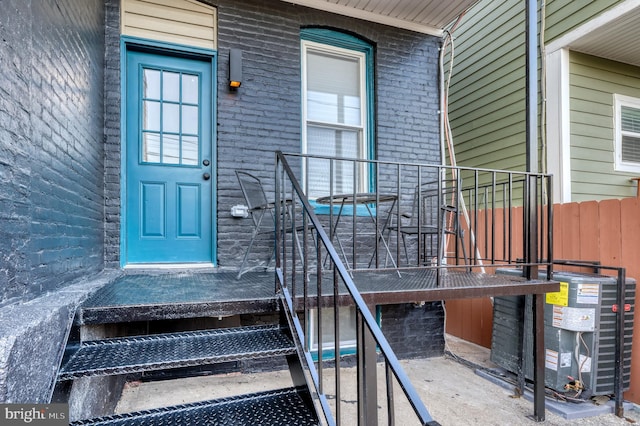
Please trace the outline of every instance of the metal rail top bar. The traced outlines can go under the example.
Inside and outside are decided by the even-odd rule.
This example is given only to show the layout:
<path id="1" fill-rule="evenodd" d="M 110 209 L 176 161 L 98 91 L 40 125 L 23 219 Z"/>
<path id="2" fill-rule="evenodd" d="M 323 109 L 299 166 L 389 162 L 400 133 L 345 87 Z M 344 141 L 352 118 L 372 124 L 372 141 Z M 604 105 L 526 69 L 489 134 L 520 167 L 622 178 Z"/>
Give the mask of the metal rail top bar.
<path id="1" fill-rule="evenodd" d="M 539 173 L 515 170 L 490 169 L 484 168 L 479 168 L 460 166 L 450 166 L 446 165 L 422 163 L 408 162 L 400 162 L 384 160 L 364 159 L 360 158 L 328 156 L 297 153 L 291 153 L 279 151 L 275 154 L 285 157 L 311 158 L 316 159 L 342 161 L 350 161 L 360 163 L 367 163 L 387 165 L 437 168 L 451 170 L 462 170 L 474 172 L 477 171 L 481 172 L 513 174 L 525 176 L 552 177 L 552 174 Z"/>

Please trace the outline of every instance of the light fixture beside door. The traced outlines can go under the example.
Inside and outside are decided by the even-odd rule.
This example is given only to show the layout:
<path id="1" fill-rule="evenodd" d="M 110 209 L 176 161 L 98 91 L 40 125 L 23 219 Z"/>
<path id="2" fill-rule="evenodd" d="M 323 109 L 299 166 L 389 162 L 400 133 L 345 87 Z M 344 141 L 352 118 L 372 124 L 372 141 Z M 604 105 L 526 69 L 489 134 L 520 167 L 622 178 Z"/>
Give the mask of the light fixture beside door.
<path id="1" fill-rule="evenodd" d="M 242 50 L 234 48 L 230 49 L 229 64 L 229 85 L 230 89 L 235 90 L 241 86 L 242 82 Z"/>

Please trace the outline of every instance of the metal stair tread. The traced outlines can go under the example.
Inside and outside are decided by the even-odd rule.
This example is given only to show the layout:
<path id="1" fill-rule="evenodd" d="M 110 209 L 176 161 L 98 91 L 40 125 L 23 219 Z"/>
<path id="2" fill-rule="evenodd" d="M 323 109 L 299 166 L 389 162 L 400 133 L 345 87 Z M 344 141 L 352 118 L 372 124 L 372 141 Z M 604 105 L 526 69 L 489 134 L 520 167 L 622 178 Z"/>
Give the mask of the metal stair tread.
<path id="1" fill-rule="evenodd" d="M 68 380 L 79 377 L 130 373 L 170 368 L 185 367 L 245 359 L 292 354 L 296 352 L 295 345 L 289 336 L 277 325 L 267 325 L 235 328 L 129 337 L 108 339 L 83 342 L 75 353 L 64 363 L 59 372 L 58 380 Z"/>
<path id="2" fill-rule="evenodd" d="M 303 426 L 319 424 L 315 412 L 308 396 L 308 392 L 302 389 L 289 388 L 275 390 L 187 404 L 103 417 L 72 422 L 73 426 L 103 425 L 118 426 L 124 425 L 131 426 L 141 425 L 145 426 L 162 425 L 183 426 L 212 425 L 237 426 L 262 425 L 281 426 L 298 425 Z M 301 395 L 306 394 L 306 398 Z"/>

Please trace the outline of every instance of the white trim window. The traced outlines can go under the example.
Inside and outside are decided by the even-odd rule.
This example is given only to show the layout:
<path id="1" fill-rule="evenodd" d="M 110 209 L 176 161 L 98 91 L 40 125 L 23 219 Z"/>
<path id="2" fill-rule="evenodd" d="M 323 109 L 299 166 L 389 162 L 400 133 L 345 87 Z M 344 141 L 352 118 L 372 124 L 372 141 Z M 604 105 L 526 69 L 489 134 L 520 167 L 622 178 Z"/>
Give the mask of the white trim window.
<path id="1" fill-rule="evenodd" d="M 614 97 L 614 109 L 615 153 L 615 170 L 626 172 L 640 172 L 640 99 L 616 94 Z"/>
<path id="2" fill-rule="evenodd" d="M 368 119 L 366 76 L 366 54 L 361 52 L 302 39 L 302 112 L 303 116 L 302 137 L 302 152 L 306 154 L 347 158 L 367 159 L 369 155 L 367 127 Z M 354 167 L 352 162 L 336 161 L 333 168 L 334 193 L 348 193 L 353 192 L 355 184 L 358 191 L 365 189 L 368 182 L 367 167 L 359 167 L 354 176 Z M 330 169 L 328 161 L 316 160 L 308 163 L 308 196 L 312 199 L 329 194 Z"/>

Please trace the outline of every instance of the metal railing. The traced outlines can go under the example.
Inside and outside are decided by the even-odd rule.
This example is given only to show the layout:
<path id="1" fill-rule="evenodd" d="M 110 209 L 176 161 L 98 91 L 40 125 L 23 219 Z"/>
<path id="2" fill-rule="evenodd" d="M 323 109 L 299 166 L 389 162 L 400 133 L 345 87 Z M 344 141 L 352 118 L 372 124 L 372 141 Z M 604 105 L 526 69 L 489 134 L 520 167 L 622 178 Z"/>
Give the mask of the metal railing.
<path id="1" fill-rule="evenodd" d="M 325 227 L 343 262 L 349 271 L 377 269 L 430 268 L 484 272 L 486 267 L 502 267 L 517 263 L 532 268 L 552 268 L 552 211 L 551 176 L 543 174 L 436 165 L 353 159 L 295 154 L 279 154 L 286 158 L 301 189 L 300 197 L 306 196 L 320 223 Z M 302 211 L 302 205 L 298 202 L 298 210 Z"/>
<path id="2" fill-rule="evenodd" d="M 367 305 L 353 281 L 353 274 L 361 270 L 402 273 L 407 270 L 425 269 L 436 271 L 436 288 L 446 272 L 485 272 L 487 268 L 516 264 L 524 268 L 528 278 L 537 277 L 537 267 L 545 267 L 549 278 L 552 273 L 552 207 L 545 199 L 551 199 L 551 176 L 541 174 L 304 155 L 278 153 L 276 157 L 276 290 L 280 295 L 309 377 L 315 388 L 316 401 L 328 424 L 339 424 L 348 416 L 344 393 L 341 356 L 345 351 L 355 353 L 357 372 L 356 394 L 352 399 L 357 401 L 357 422 L 361 425 L 377 425 L 379 420 L 394 425 L 396 412 L 410 406 L 420 424 L 435 424 L 398 362 L 372 312 L 375 307 Z M 385 398 L 378 398 L 377 363 L 380 359 L 383 369 Z M 354 424 L 353 418 L 344 424 Z"/>
<path id="3" fill-rule="evenodd" d="M 358 291 L 346 267 L 301 187 L 284 154 L 278 152 L 276 172 L 276 242 L 276 289 L 283 301 L 284 309 L 302 358 L 317 408 L 328 425 L 344 424 L 377 425 L 379 421 L 395 426 L 398 407 L 410 407 L 418 423 L 424 425 L 437 425 L 414 388 L 382 332 L 374 316 Z M 341 354 L 345 322 L 331 319 L 330 329 L 326 330 L 326 315 L 338 320 L 346 310 L 355 313 L 355 349 L 357 373 L 357 383 L 350 387 L 345 384 Z M 384 371 L 384 398 L 378 398 L 377 360 L 380 356 Z M 357 410 L 351 417 L 344 400 L 357 399 Z M 356 389 L 355 395 L 346 395 L 347 389 Z M 310 322 L 312 322 L 315 339 L 311 337 Z M 328 360 L 327 352 L 332 350 L 334 354 Z M 331 338 L 325 339 L 325 334 L 333 334 Z M 387 408 L 379 413 L 378 406 Z M 399 401 L 399 394 L 405 398 Z"/>

